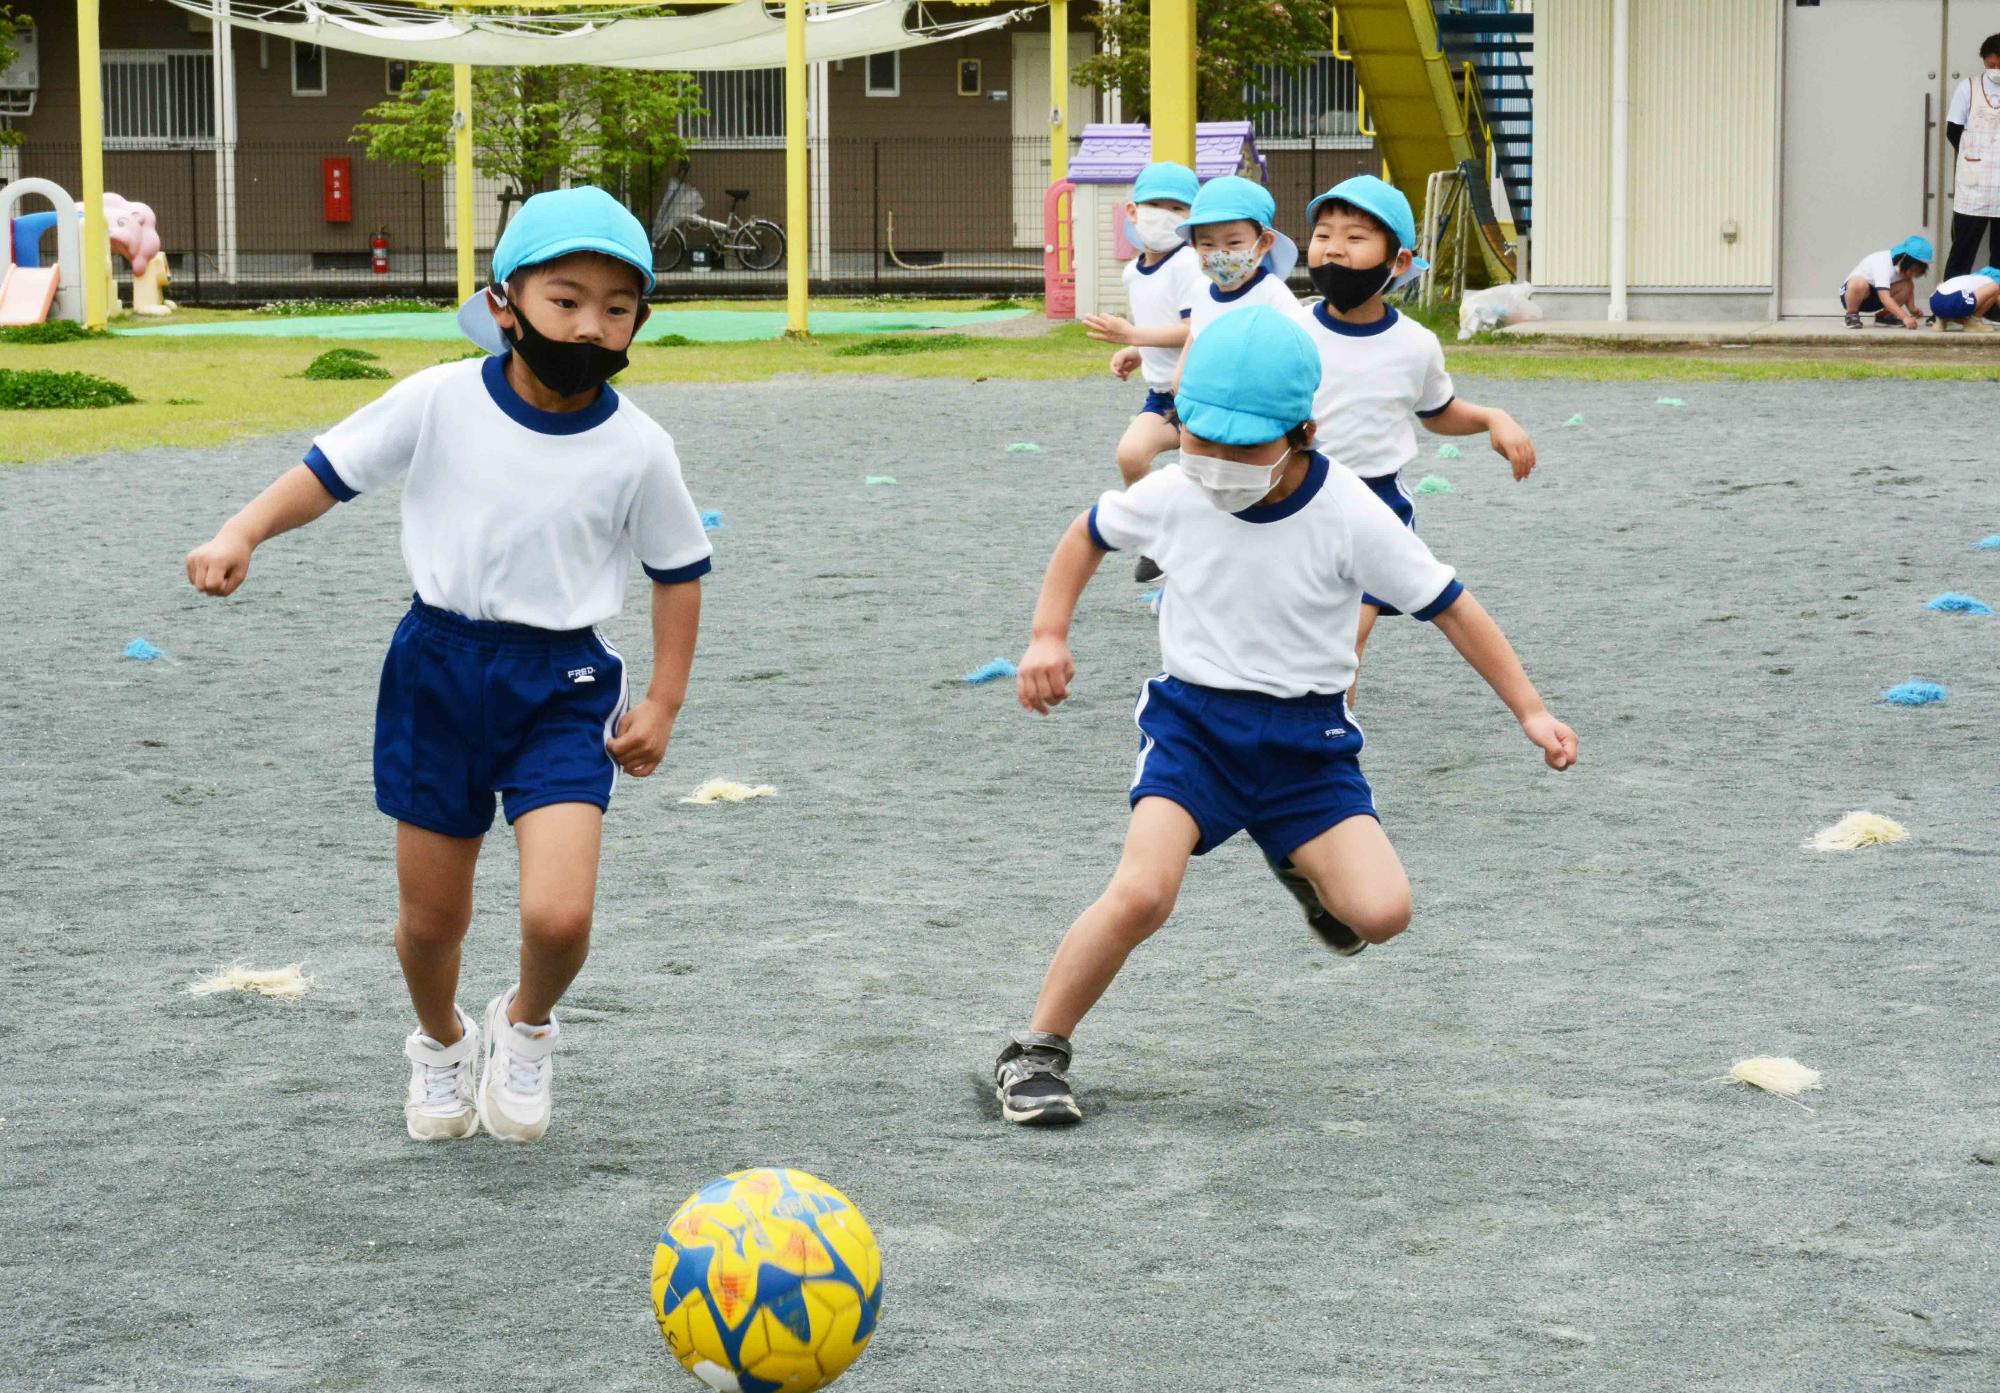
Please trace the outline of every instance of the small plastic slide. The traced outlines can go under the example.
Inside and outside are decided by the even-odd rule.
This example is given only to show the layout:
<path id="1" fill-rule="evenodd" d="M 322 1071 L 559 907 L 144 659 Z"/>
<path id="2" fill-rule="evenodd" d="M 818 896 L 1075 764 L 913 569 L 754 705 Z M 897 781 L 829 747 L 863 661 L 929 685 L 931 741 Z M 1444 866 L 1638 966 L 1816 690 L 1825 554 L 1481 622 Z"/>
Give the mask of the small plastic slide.
<path id="1" fill-rule="evenodd" d="M 15 266 L 6 270 L 0 282 L 0 326 L 16 326 L 45 322 L 57 292 L 58 268 L 34 268 Z"/>

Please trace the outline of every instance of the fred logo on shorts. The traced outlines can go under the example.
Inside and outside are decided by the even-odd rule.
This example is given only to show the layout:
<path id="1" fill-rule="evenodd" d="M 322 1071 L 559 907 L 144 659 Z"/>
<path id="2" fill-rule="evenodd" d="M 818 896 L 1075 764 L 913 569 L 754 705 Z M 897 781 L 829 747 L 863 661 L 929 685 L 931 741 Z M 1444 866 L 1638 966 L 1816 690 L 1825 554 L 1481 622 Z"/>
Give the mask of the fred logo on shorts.
<path id="1" fill-rule="evenodd" d="M 566 674 L 573 684 L 580 684 L 595 683 L 595 666 L 585 666 L 567 670 Z"/>

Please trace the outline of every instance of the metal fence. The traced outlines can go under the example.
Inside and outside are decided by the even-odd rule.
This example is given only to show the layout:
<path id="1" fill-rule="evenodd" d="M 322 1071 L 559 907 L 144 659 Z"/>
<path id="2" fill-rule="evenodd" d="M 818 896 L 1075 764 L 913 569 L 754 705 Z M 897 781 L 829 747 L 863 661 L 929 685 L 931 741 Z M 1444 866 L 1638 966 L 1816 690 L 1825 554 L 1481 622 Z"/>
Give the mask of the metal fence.
<path id="1" fill-rule="evenodd" d="M 455 192 L 450 171 L 372 162 L 351 145 L 242 142 L 231 158 L 211 148 L 108 150 L 105 187 L 154 208 L 179 302 L 220 304 L 307 297 L 448 296 L 455 290 Z M 1043 198 L 1050 178 L 1047 143 L 1030 139 L 831 139 L 813 144 L 814 234 L 805 246 L 790 238 L 785 257 L 805 256 L 816 292 L 1037 292 L 1042 284 Z M 784 151 L 760 145 L 696 147 L 684 175 L 708 220 L 727 225 L 730 215 L 785 223 Z M 1299 218 L 1311 193 L 1376 163 L 1371 151 L 1348 140 L 1310 139 L 1268 152 L 1269 177 L 1284 226 Z M 775 293 L 782 288 L 786 263 L 754 271 L 726 251 L 714 267 L 699 267 L 692 256 L 660 277 L 665 295 Z M 474 243 L 480 276 L 486 274 L 491 248 L 520 195 L 497 181 L 481 178 L 475 189 Z M 81 185 L 78 146 L 35 141 L 10 154 L 20 176 L 45 177 L 75 193 Z M 663 169 L 616 191 L 650 228 L 675 176 Z M 324 194 L 326 159 L 350 160 L 350 218 L 330 223 Z M 692 247 L 713 247 L 713 229 L 687 224 L 682 232 Z M 370 243 L 379 233 L 387 243 L 385 268 L 378 271 Z"/>

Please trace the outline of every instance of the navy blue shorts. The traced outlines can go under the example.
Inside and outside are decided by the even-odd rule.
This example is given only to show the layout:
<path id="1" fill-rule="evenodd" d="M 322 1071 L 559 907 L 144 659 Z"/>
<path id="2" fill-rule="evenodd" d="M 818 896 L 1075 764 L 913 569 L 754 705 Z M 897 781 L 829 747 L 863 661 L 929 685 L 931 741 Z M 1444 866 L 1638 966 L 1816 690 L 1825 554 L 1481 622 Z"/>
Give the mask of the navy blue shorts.
<path id="1" fill-rule="evenodd" d="M 1882 300 L 1878 288 L 1871 286 L 1863 302 L 1852 313 L 1881 312 L 1887 307 Z M 1844 284 L 1839 297 L 1840 308 L 1844 312 L 1851 312 L 1846 309 L 1846 292 Z"/>
<path id="2" fill-rule="evenodd" d="M 383 666 L 376 720 L 374 771 L 377 807 L 390 817 L 451 837 L 478 837 L 490 829 L 499 795 L 509 824 L 528 811 L 559 802 L 583 802 L 606 808 L 618 772 L 605 747 L 626 707 L 624 662 L 595 630 L 548 631 L 520 625 L 470 619 L 416 600 L 395 633 Z"/>
<path id="3" fill-rule="evenodd" d="M 1959 291 L 1948 293 L 1941 290 L 1933 292 L 1930 298 L 1931 313 L 1940 320 L 1954 320 L 1970 318 L 1975 314 L 1977 307 L 1976 294 L 1972 291 Z"/>
<path id="4" fill-rule="evenodd" d="M 1362 479 L 1363 483 L 1412 531 L 1416 531 L 1414 501 L 1402 483 L 1400 471 L 1387 475 Z M 1377 607 L 1384 616 L 1402 614 L 1400 610 L 1375 596 L 1364 593 L 1363 603 Z"/>
<path id="5" fill-rule="evenodd" d="M 1174 394 L 1170 391 L 1157 391 L 1149 388 L 1140 414 L 1156 414 L 1170 424 L 1177 424 Z"/>
<path id="6" fill-rule="evenodd" d="M 1146 683 L 1134 714 L 1142 739 L 1129 801 L 1161 796 L 1183 807 L 1195 821 L 1201 835 L 1194 854 L 1203 855 L 1245 829 L 1268 858 L 1279 861 L 1327 830 L 1355 815 L 1376 816 L 1371 791 L 1357 761 L 1364 735 L 1348 716 L 1343 695 L 1283 699 L 1259 693 L 1208 688 L 1161 674 Z"/>

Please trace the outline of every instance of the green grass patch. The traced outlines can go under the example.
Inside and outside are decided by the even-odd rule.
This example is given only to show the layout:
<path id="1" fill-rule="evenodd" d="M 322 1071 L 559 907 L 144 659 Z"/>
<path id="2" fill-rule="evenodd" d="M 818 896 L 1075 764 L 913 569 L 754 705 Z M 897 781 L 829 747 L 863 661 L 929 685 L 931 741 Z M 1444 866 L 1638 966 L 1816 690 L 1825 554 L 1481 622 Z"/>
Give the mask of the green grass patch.
<path id="1" fill-rule="evenodd" d="M 109 336 L 107 331 L 90 329 L 73 321 L 58 319 L 39 323 L 0 327 L 0 344 L 44 345 L 70 343 Z"/>
<path id="2" fill-rule="evenodd" d="M 257 307 L 254 314 L 283 318 L 361 314 L 378 314 L 437 311 L 450 308 L 445 302 L 413 298 L 384 298 L 348 299 L 305 299 L 276 301 Z"/>
<path id="3" fill-rule="evenodd" d="M 350 347 L 342 347 L 322 353 L 302 372 L 301 377 L 317 381 L 386 380 L 394 375 L 388 371 L 372 365 L 378 358 L 377 354 Z"/>
<path id="4" fill-rule="evenodd" d="M 136 403 L 137 399 L 130 389 L 117 382 L 85 372 L 0 368 L 0 410 L 59 410 L 92 409 Z"/>
<path id="5" fill-rule="evenodd" d="M 697 346 L 699 341 L 682 334 L 667 334 L 648 341 L 653 347 L 675 348 Z"/>
<path id="6" fill-rule="evenodd" d="M 962 332 L 930 335 L 906 335 L 873 337 L 845 344 L 833 350 L 834 356 L 844 358 L 890 355 L 903 355 L 946 352 L 976 347 L 981 341 Z"/>

